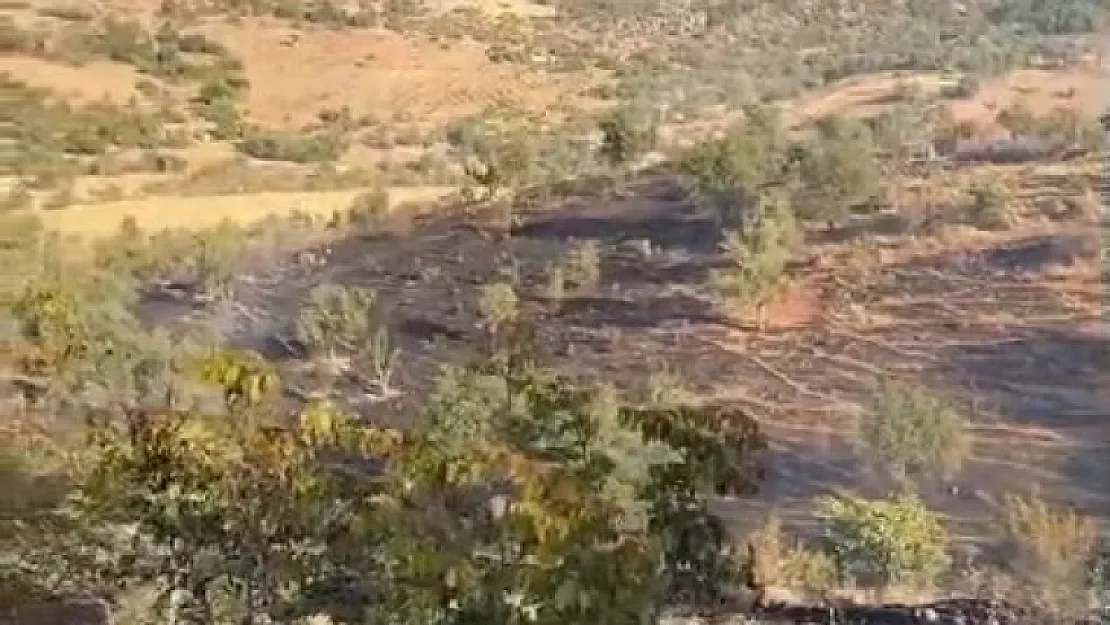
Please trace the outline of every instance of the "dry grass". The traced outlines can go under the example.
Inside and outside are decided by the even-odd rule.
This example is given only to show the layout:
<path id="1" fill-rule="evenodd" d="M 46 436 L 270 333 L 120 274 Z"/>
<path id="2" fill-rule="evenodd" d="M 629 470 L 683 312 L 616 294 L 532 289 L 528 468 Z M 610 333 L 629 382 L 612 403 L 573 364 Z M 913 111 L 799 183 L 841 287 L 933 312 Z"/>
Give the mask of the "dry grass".
<path id="1" fill-rule="evenodd" d="M 1100 113 L 1107 104 L 1107 95 L 1110 91 L 1110 78 L 1105 69 L 1091 67 L 1057 71 L 1037 70 L 1023 70 L 986 82 L 972 99 L 952 102 L 949 107 L 955 119 L 972 121 L 983 129 L 998 129 L 994 121 L 997 113 L 1020 99 L 1035 113 L 1042 115 L 1061 107 L 1076 109 L 1092 115 Z"/>
<path id="2" fill-rule="evenodd" d="M 0 70 L 10 73 L 15 80 L 22 81 L 34 87 L 46 88 L 56 92 L 63 98 L 73 103 L 109 102 L 121 105 L 125 104 L 136 94 L 135 85 L 140 76 L 135 68 L 124 64 L 102 61 L 92 61 L 80 67 L 64 65 L 36 58 L 17 56 L 5 56 Z"/>
<path id="3" fill-rule="evenodd" d="M 369 115 L 376 119 L 388 121 L 400 116 L 433 127 L 438 123 L 481 112 L 487 108 L 521 107 L 527 111 L 542 112 L 557 104 L 566 104 L 570 94 L 579 93 L 588 81 L 588 77 L 556 78 L 507 63 L 491 63 L 480 44 L 455 42 L 441 46 L 387 31 L 299 31 L 265 20 L 245 20 L 238 24 L 213 24 L 208 31 L 229 46 L 244 62 L 252 86 L 247 109 L 251 119 L 267 126 L 296 128 L 312 121 L 322 109 L 346 106 L 357 116 Z"/>
<path id="4" fill-rule="evenodd" d="M 780 518 L 771 517 L 764 526 L 750 537 L 751 554 L 754 558 L 754 575 L 758 584 L 762 586 L 794 589 L 804 594 L 807 599 L 822 598 L 837 585 L 837 574 L 834 561 L 822 552 L 809 549 L 787 536 Z"/>
<path id="5" fill-rule="evenodd" d="M 1009 559 L 1009 567 L 1016 582 L 1018 594 L 1028 602 L 1056 616 L 1076 618 L 1085 615 L 1091 606 L 1092 598 L 1089 594 L 1089 567 L 1096 552 L 1098 533 L 1095 520 L 1066 507 L 1054 506 L 1035 491 L 1027 497 L 1012 495 L 1006 497 L 1001 524 Z"/>
<path id="6" fill-rule="evenodd" d="M 130 200 L 83 206 L 76 206 L 65 210 L 43 211 L 41 215 L 45 228 L 88 237 L 109 236 L 117 231 L 121 222 L 128 217 L 133 217 L 140 229 L 152 231 L 180 228 L 198 230 L 213 227 L 227 219 L 244 225 L 260 221 L 271 215 L 290 215 L 298 211 L 327 220 L 337 211 L 343 211 L 366 189 L 353 189 L 341 191 L 308 193 L 267 193 L 240 195 L 185 197 L 167 197 L 139 200 Z M 442 187 L 391 188 L 389 195 L 391 208 L 411 203 L 431 203 L 451 194 L 455 189 Z"/>

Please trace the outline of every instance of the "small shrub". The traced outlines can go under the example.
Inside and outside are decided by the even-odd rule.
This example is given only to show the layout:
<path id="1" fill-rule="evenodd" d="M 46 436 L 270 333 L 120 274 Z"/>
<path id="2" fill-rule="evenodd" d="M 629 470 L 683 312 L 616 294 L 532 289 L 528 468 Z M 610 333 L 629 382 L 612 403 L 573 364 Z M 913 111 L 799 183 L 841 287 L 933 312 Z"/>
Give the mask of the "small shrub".
<path id="1" fill-rule="evenodd" d="M 924 388 L 885 382 L 881 387 L 876 407 L 862 418 L 859 427 L 860 452 L 870 461 L 887 470 L 898 479 L 919 478 L 933 471 L 939 471 L 944 478 L 949 478 L 960 469 L 970 449 L 970 440 L 967 421 L 957 409 L 928 393 Z"/>
<path id="2" fill-rule="evenodd" d="M 979 80 L 973 76 L 963 76 L 953 85 L 945 86 L 941 91 L 940 95 L 945 98 L 958 99 L 968 99 L 974 96 L 979 90 L 981 85 Z"/>
<path id="3" fill-rule="evenodd" d="M 755 221 L 746 230 L 729 233 L 725 245 L 725 251 L 729 264 L 727 269 L 714 270 L 710 276 L 711 285 L 726 306 L 731 309 L 739 311 L 754 308 L 758 310 L 775 294 L 785 275 L 786 263 L 800 239 L 800 232 L 789 203 L 781 196 L 762 198 Z"/>
<path id="4" fill-rule="evenodd" d="M 534 147 L 524 136 L 518 136 L 496 139 L 478 135 L 462 145 L 464 173 L 474 182 L 485 189 L 487 198 L 494 198 L 501 189 L 512 189 L 524 183 L 532 173 L 532 165 L 535 160 Z"/>
<path id="5" fill-rule="evenodd" d="M 226 219 L 222 224 L 214 228 L 196 234 L 194 238 L 195 250 L 193 257 L 194 278 L 197 284 L 209 298 L 225 298 L 231 296 L 232 287 L 244 264 L 243 253 L 247 243 L 246 232 L 236 224 Z"/>
<path id="6" fill-rule="evenodd" d="M 241 113 L 238 106 L 233 100 L 220 99 L 209 103 L 199 103 L 194 105 L 194 110 L 199 117 L 210 124 L 209 131 L 213 139 L 223 141 L 237 140 L 241 137 L 244 131 L 244 125 Z"/>
<path id="7" fill-rule="evenodd" d="M 541 288 L 543 297 L 551 302 L 558 303 L 562 301 L 566 295 L 566 279 L 564 268 L 557 264 L 551 264 L 546 269 L 544 273 L 544 280 Z"/>
<path id="8" fill-rule="evenodd" d="M 797 541 L 790 541 L 783 531 L 781 520 L 773 516 L 764 526 L 749 538 L 752 571 L 757 587 L 771 587 L 798 590 L 808 595 L 819 597 L 834 587 L 837 575 L 836 565 L 829 555 L 821 551 L 808 549 Z"/>
<path id="9" fill-rule="evenodd" d="M 481 318 L 481 324 L 485 329 L 495 335 L 500 333 L 518 320 L 520 314 L 519 299 L 513 286 L 507 282 L 499 282 L 483 286 L 479 294 L 478 307 Z"/>
<path id="10" fill-rule="evenodd" d="M 1008 106 L 999 112 L 996 117 L 996 123 L 1003 128 L 1010 132 L 1011 136 L 1015 138 L 1032 136 L 1036 133 L 1039 124 L 1038 119 L 1026 103 L 1019 101 Z"/>
<path id="11" fill-rule="evenodd" d="M 968 218 L 973 225 L 984 230 L 995 230 L 1004 229 L 1012 225 L 1013 217 L 1010 206 L 1013 200 L 1013 194 L 1004 184 L 993 181 L 975 181 L 969 188 Z"/>
<path id="12" fill-rule="evenodd" d="M 653 372 L 647 377 L 644 398 L 644 403 L 648 405 L 660 406 L 697 405 L 697 395 L 690 387 L 685 379 L 671 370 L 664 360 L 652 367 Z"/>
<path id="13" fill-rule="evenodd" d="M 74 204 L 76 200 L 75 193 L 75 187 L 71 184 L 67 184 L 54 192 L 42 201 L 42 209 L 53 210 L 57 210 L 66 208 Z"/>
<path id="14" fill-rule="evenodd" d="M 931 585 L 939 574 L 948 568 L 951 561 L 948 551 L 950 537 L 940 518 L 928 510 L 923 502 L 914 495 L 904 494 L 893 500 L 871 501 L 852 496 L 825 497 L 819 501 L 819 515 L 827 525 L 827 540 L 840 573 L 863 584 L 886 589 L 894 584 L 921 587 Z"/>
<path id="15" fill-rule="evenodd" d="M 0 213 L 7 211 L 27 209 L 33 207 L 34 203 L 34 197 L 27 185 L 22 183 L 16 183 L 0 198 Z"/>
<path id="16" fill-rule="evenodd" d="M 635 159 L 654 148 L 657 141 L 656 127 L 652 120 L 626 107 L 621 107 L 599 122 L 599 128 L 602 134 L 601 154 L 612 166 L 622 166 L 630 163 Z"/>
<path id="17" fill-rule="evenodd" d="M 1094 219 L 1099 217 L 1103 210 L 1103 202 L 1097 190 L 1091 189 L 1085 189 L 1077 196 L 1064 198 L 1065 216 L 1077 219 Z"/>
<path id="18" fill-rule="evenodd" d="M 834 117 L 821 121 L 818 128 L 819 138 L 798 152 L 798 168 L 802 188 L 798 198 L 807 218 L 824 220 L 832 225 L 846 218 L 858 207 L 872 202 L 882 194 L 884 179 L 875 155 L 876 145 L 869 128 L 861 122 Z"/>
<path id="19" fill-rule="evenodd" d="M 1000 522 L 1009 569 L 1018 581 L 1021 594 L 1034 606 L 1054 617 L 1074 620 L 1085 616 L 1092 600 L 1093 583 L 1091 566 L 1097 554 L 1098 529 L 1094 520 L 1079 514 L 1072 509 L 1052 506 L 1035 491 L 1029 497 L 1008 495 L 1005 499 Z"/>
<path id="20" fill-rule="evenodd" d="M 347 209 L 347 213 L 350 223 L 367 228 L 377 227 L 390 209 L 388 192 L 383 188 L 374 188 L 355 197 Z"/>
<path id="21" fill-rule="evenodd" d="M 570 285 L 575 290 L 581 292 L 593 290 L 598 285 L 601 275 L 601 263 L 602 257 L 600 243 L 595 240 L 587 240 L 577 244 L 568 251 L 562 263 L 562 276 L 566 284 Z"/>
<path id="22" fill-rule="evenodd" d="M 1104 138 L 1104 131 L 1100 124 L 1093 117 L 1085 116 L 1080 112 L 1074 109 L 1066 107 L 1057 107 L 1047 114 L 1036 118 L 1034 131 L 1039 138 L 1054 144 L 1062 144 L 1072 147 L 1082 148 L 1091 151 L 1097 151 L 1101 149 Z"/>
<path id="23" fill-rule="evenodd" d="M 335 284 L 322 284 L 312 290 L 295 323 L 294 331 L 296 338 L 311 349 L 323 351 L 334 359 L 338 348 L 355 349 L 356 343 L 370 335 L 372 323 L 371 315 L 375 312 L 376 296 L 371 290 Z"/>
<path id="24" fill-rule="evenodd" d="M 237 148 L 246 155 L 261 160 L 286 161 L 303 164 L 333 161 L 341 157 L 348 145 L 343 137 L 333 134 L 315 134 L 306 136 L 300 134 L 277 131 L 255 131 L 237 144 Z"/>

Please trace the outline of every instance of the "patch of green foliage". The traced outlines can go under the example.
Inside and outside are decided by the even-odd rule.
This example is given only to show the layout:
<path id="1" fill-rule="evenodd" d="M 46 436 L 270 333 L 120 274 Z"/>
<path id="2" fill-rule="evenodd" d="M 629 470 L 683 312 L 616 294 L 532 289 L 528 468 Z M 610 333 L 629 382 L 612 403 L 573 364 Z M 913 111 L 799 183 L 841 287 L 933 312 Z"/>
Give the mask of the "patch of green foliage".
<path id="1" fill-rule="evenodd" d="M 769 196 L 760 199 L 756 215 L 744 229 L 728 232 L 724 248 L 728 264 L 726 268 L 713 270 L 710 277 L 711 285 L 726 307 L 734 311 L 759 310 L 775 295 L 785 276 L 787 263 L 800 241 L 800 231 L 790 204 L 783 196 Z"/>
<path id="2" fill-rule="evenodd" d="M 348 143 L 344 136 L 334 133 L 320 133 L 304 134 L 291 132 L 254 130 L 248 131 L 245 137 L 236 144 L 237 149 L 248 156 L 262 160 L 285 161 L 304 164 L 334 161 L 340 158 L 347 149 Z"/>
<path id="3" fill-rule="evenodd" d="M 828 497 L 821 500 L 819 514 L 827 524 L 828 532 L 827 540 L 842 574 L 867 585 L 886 587 L 893 585 L 928 586 L 950 566 L 951 559 L 948 553 L 950 538 L 939 516 L 928 510 L 923 502 L 911 495 L 902 495 L 890 501 L 871 501 L 851 496 Z"/>
<path id="4" fill-rule="evenodd" d="M 168 129 L 164 113 L 135 103 L 123 106 L 102 103 L 74 106 L 57 100 L 46 90 L 33 88 L 4 74 L 0 74 L 0 137 L 9 144 L 0 155 L 0 173 L 24 177 L 55 176 L 62 172 L 81 173 L 90 166 L 90 157 L 100 157 L 114 150 L 132 149 L 149 150 L 181 145 L 182 138 Z"/>
<path id="5" fill-rule="evenodd" d="M 957 408 L 919 387 L 885 381 L 878 389 L 876 406 L 860 422 L 861 453 L 865 455 L 867 460 L 899 479 L 919 480 L 935 472 L 945 479 L 953 477 L 960 469 L 970 450 L 970 437 L 967 420 Z"/>

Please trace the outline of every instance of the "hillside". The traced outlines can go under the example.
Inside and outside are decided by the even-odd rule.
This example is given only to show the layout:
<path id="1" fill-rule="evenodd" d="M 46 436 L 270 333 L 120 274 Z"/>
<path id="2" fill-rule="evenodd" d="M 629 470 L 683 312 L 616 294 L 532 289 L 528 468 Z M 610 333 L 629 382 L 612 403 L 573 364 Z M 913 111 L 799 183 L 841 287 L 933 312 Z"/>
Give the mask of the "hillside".
<path id="1" fill-rule="evenodd" d="M 1110 609 L 1105 557 L 1110 516 L 1110 373 L 1103 315 L 1103 114 L 1110 85 L 1103 56 L 1104 3 L 1094 0 L 706 1 L 494 0 L 101 0 L 93 4 L 7 0 L 0 15 L 0 474 L 11 487 L 0 502 L 0 624 L 113 623 L 638 623 L 680 613 L 775 622 L 1082 623 Z"/>

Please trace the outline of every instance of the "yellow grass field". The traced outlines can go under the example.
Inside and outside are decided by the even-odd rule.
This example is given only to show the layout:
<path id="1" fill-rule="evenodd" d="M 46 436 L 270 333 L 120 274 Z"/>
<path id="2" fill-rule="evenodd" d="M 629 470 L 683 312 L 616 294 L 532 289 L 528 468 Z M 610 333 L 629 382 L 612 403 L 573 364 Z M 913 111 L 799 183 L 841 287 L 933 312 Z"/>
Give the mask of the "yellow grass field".
<path id="1" fill-rule="evenodd" d="M 147 231 L 181 228 L 199 230 L 215 226 L 226 219 L 245 225 L 257 222 L 273 215 L 285 216 L 297 211 L 328 218 L 336 211 L 345 210 L 364 189 L 327 192 L 267 193 L 236 195 L 178 197 L 164 197 L 75 206 L 60 210 L 44 210 L 39 213 L 46 229 L 58 231 L 63 234 L 94 238 L 108 236 L 116 232 L 124 218 L 133 217 L 140 228 Z M 390 207 L 411 203 L 433 203 L 454 193 L 454 187 L 400 187 L 389 189 Z"/>

